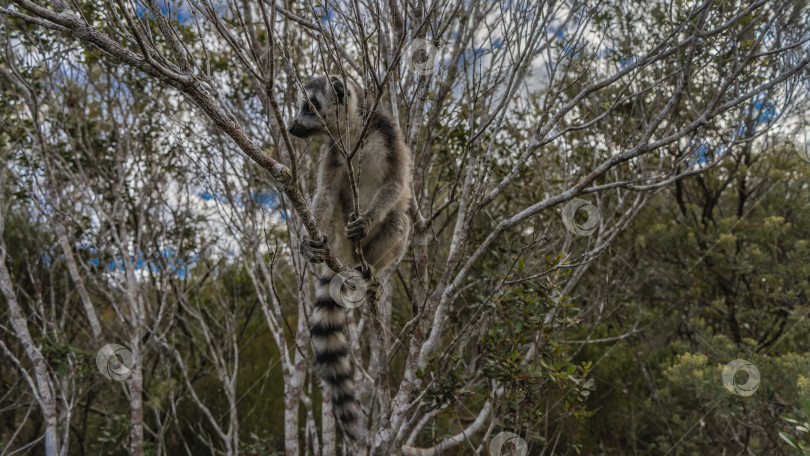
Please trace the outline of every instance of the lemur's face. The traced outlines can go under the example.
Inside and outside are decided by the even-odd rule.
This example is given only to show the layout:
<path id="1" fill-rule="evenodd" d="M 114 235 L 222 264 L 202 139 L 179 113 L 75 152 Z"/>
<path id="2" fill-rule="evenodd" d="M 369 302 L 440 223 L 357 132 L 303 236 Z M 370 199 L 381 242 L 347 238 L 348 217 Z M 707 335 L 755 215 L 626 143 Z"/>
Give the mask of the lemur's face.
<path id="1" fill-rule="evenodd" d="M 314 94 L 307 94 L 299 103 L 299 111 L 288 131 L 294 136 L 301 138 L 307 138 L 315 134 L 323 131 L 323 124 L 321 120 L 324 116 L 322 109 L 322 104 Z"/>
<path id="2" fill-rule="evenodd" d="M 312 79 L 304 86 L 305 94 L 299 102 L 299 111 L 288 131 L 294 136 L 301 138 L 307 138 L 315 134 L 322 133 L 328 128 L 332 128 L 337 119 L 338 106 L 344 103 L 345 88 L 341 80 L 333 76 L 328 80 L 323 75 Z"/>

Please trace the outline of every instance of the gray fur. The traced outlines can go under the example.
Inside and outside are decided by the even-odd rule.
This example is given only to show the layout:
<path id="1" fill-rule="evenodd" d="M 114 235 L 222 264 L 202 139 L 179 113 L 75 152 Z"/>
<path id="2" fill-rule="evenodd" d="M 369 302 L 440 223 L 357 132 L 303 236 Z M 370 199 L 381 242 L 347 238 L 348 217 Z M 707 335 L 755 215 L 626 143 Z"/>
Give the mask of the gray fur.
<path id="1" fill-rule="evenodd" d="M 312 205 L 313 216 L 320 229 L 326 236 L 325 240 L 304 239 L 300 252 L 311 262 L 323 262 L 327 246 L 342 263 L 353 266 L 360 262 L 354 251 L 355 242 L 361 242 L 364 257 L 374 271 L 379 272 L 393 264 L 404 254 L 411 227 L 411 219 L 408 212 L 411 199 L 411 158 L 398 127 L 387 113 L 379 112 L 370 113 L 359 86 L 336 76 L 321 76 L 310 80 L 304 87 L 305 91 L 299 103 L 299 112 L 289 129 L 291 134 L 304 138 L 316 135 L 328 136 L 327 146 L 320 157 L 316 191 Z M 329 283 L 335 274 L 323 265 L 311 321 L 312 346 L 316 357 L 316 371 L 328 386 L 336 415 L 348 437 L 354 441 L 361 439 L 363 431 L 361 411 L 355 395 L 348 339 L 345 335 L 346 325 L 345 309 L 339 306 L 329 294 Z M 366 116 L 370 116 L 370 123 L 357 154 L 352 159 L 353 170 L 359 172 L 358 183 L 360 217 L 352 215 L 352 195 L 347 167 L 341 150 L 351 153 L 361 133 Z M 369 293 L 380 294 L 380 283 L 372 280 L 367 271 Z M 316 108 L 316 113 L 310 112 L 310 105 Z"/>

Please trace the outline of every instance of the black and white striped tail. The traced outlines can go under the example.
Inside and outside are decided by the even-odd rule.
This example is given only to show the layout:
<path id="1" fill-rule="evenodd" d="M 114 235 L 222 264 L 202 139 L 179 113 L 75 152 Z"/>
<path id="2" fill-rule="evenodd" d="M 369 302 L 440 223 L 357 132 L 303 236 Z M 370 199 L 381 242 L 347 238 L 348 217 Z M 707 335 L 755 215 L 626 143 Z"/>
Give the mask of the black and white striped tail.
<path id="1" fill-rule="evenodd" d="M 316 297 L 310 328 L 312 345 L 315 356 L 315 367 L 318 374 L 325 383 L 329 391 L 334 413 L 346 435 L 352 441 L 357 441 L 362 434 L 361 413 L 359 403 L 355 397 L 355 389 L 353 381 L 353 366 L 350 356 L 350 347 L 346 329 L 346 311 L 330 296 L 329 285 L 334 273 L 321 276 L 316 292 Z"/>

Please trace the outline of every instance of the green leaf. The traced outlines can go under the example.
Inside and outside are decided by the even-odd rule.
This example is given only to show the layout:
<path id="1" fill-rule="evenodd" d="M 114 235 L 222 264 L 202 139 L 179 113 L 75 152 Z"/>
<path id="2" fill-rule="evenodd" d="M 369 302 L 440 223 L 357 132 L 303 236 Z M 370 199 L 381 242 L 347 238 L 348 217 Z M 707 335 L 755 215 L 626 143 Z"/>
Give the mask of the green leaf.
<path id="1" fill-rule="evenodd" d="M 783 432 L 779 432 L 779 436 L 785 441 L 793 448 L 797 449 L 801 449 L 801 448 L 794 438 L 787 434 Z"/>
<path id="2" fill-rule="evenodd" d="M 779 416 L 790 424 L 794 425 L 799 423 L 798 421 L 786 415 Z"/>

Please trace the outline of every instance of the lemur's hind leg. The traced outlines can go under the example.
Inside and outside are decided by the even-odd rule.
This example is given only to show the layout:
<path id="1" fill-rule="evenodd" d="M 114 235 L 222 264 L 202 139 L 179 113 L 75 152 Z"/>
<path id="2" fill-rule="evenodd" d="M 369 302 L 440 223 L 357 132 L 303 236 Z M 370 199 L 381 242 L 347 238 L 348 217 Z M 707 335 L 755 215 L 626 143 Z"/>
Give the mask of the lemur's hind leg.
<path id="1" fill-rule="evenodd" d="M 376 275 L 397 261 L 405 252 L 411 228 L 411 219 L 406 211 L 393 211 L 382 221 L 378 233 L 363 246 L 363 251 L 366 262 L 372 267 L 372 274 Z M 376 286 L 381 290 L 380 284 L 377 282 Z"/>
<path id="2" fill-rule="evenodd" d="M 374 274 L 374 269 L 370 266 L 371 269 L 363 269 L 362 265 L 357 265 L 354 269 L 359 273 L 365 282 L 365 296 L 374 300 L 375 302 L 380 300 L 383 289 L 380 281 Z"/>

